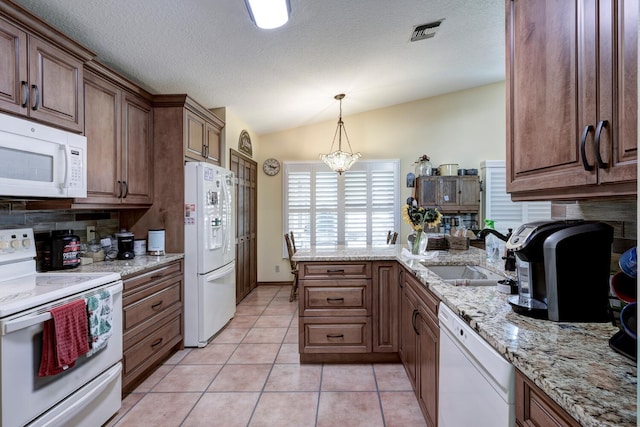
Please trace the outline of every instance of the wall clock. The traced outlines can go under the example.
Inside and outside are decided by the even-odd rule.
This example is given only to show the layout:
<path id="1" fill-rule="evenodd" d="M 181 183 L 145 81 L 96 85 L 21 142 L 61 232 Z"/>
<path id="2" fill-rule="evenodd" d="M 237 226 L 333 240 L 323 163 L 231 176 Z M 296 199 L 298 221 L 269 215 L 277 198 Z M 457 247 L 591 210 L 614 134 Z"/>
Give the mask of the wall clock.
<path id="1" fill-rule="evenodd" d="M 263 167 L 263 169 L 264 173 L 270 176 L 274 176 L 279 173 L 280 169 L 280 163 L 277 159 L 271 158 L 264 160 Z"/>

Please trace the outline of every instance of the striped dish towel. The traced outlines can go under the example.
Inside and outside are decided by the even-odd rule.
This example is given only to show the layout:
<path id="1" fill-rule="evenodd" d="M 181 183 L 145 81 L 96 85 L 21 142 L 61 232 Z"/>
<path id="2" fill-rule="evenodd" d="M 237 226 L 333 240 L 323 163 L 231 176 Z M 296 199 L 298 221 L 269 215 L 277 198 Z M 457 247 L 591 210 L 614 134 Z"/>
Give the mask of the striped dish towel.
<path id="1" fill-rule="evenodd" d="M 88 357 L 94 354 L 106 346 L 108 340 L 112 334 L 113 310 L 113 298 L 111 292 L 106 289 L 97 294 L 86 298 L 89 333 L 89 343 L 91 348 L 86 356 Z"/>

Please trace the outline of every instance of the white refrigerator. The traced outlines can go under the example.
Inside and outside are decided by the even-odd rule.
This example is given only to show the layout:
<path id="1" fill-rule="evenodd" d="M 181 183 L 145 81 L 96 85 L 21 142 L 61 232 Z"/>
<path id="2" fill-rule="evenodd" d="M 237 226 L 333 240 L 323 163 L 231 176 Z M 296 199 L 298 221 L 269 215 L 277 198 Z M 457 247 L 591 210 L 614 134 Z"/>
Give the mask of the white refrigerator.
<path id="1" fill-rule="evenodd" d="M 184 344 L 188 347 L 202 347 L 234 317 L 236 305 L 235 282 L 235 213 L 234 192 L 235 178 L 232 171 L 203 162 L 186 162 L 185 167 L 185 209 L 184 217 L 185 237 Z"/>

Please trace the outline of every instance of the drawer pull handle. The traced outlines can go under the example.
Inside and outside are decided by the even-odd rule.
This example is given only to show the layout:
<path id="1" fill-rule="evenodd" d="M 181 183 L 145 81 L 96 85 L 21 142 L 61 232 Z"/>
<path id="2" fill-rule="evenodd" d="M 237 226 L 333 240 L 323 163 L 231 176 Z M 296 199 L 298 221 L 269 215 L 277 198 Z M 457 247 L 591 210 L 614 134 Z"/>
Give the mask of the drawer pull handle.
<path id="1" fill-rule="evenodd" d="M 344 334 L 328 334 L 325 336 L 329 339 L 340 339 L 344 338 Z"/>
<path id="2" fill-rule="evenodd" d="M 151 306 L 152 309 L 155 310 L 162 306 L 163 304 L 163 300 L 160 300 L 160 301 L 152 305 Z"/>
<path id="3" fill-rule="evenodd" d="M 164 338 L 160 338 L 158 339 L 151 344 L 151 347 L 155 349 L 155 347 L 156 347 L 162 343 L 163 339 Z"/>
<path id="4" fill-rule="evenodd" d="M 327 273 L 331 274 L 332 273 L 343 273 L 346 271 L 343 269 L 329 269 L 328 268 Z"/>
<path id="5" fill-rule="evenodd" d="M 344 298 L 342 297 L 328 297 L 326 298 L 327 302 L 344 302 Z"/>
<path id="6" fill-rule="evenodd" d="M 156 274 L 158 275 L 153 275 L 149 278 L 152 280 L 157 280 L 163 277 L 161 274 Z"/>

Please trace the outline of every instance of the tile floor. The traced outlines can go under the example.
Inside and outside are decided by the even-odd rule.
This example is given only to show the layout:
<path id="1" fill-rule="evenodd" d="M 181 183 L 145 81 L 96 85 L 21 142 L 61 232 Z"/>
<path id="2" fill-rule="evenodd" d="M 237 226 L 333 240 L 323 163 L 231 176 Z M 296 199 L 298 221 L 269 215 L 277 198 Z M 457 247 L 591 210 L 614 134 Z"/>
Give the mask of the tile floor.
<path id="1" fill-rule="evenodd" d="M 426 426 L 406 373 L 401 364 L 299 364 L 298 343 L 297 302 L 289 303 L 290 286 L 263 286 L 256 289 L 238 305 L 235 318 L 207 347 L 200 349 L 188 348 L 175 354 L 132 393 L 124 399 L 121 410 L 107 425 L 111 427 L 138 426 L 168 427 L 173 426 L 279 426 L 328 426 L 332 427 L 377 426 Z"/>

